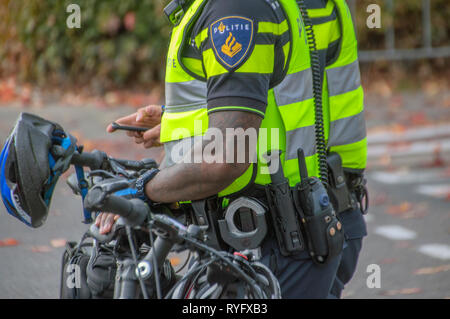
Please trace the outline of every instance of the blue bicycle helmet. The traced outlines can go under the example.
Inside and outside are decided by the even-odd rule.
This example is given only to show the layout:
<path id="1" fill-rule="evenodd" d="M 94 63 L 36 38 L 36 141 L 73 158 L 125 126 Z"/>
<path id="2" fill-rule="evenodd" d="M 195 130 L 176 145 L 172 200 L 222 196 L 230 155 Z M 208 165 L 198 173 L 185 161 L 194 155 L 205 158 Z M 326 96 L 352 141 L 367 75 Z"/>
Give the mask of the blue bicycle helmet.
<path id="1" fill-rule="evenodd" d="M 40 226 L 45 222 L 54 188 L 59 177 L 69 167 L 71 158 L 76 149 L 75 140 L 72 136 L 66 135 L 61 126 L 29 113 L 21 113 L 12 132 L 5 143 L 0 156 L 0 183 L 2 200 L 8 212 L 29 226 L 36 228 Z"/>

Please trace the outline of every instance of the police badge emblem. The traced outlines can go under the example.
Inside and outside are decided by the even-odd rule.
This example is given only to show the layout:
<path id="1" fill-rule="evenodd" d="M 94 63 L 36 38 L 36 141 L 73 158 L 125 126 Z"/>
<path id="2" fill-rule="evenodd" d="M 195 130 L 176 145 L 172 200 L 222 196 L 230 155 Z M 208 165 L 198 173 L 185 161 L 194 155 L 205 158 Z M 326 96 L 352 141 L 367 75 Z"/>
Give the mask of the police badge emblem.
<path id="1" fill-rule="evenodd" d="M 236 16 L 230 16 L 219 19 L 210 26 L 210 34 L 214 52 L 219 62 L 226 68 L 230 70 L 235 68 L 242 63 L 251 51 L 254 37 L 254 30 L 253 21 L 247 18 Z"/>

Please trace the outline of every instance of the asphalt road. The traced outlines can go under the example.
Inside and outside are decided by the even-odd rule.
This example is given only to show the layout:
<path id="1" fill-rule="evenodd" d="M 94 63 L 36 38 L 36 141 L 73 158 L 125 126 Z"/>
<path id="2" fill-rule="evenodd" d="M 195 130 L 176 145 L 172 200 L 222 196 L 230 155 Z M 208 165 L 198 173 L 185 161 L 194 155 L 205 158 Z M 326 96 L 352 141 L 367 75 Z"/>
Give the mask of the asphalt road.
<path id="1" fill-rule="evenodd" d="M 371 200 L 371 206 L 367 218 L 369 235 L 365 240 L 356 274 L 344 293 L 344 298 L 450 298 L 450 203 L 448 199 L 450 176 L 448 166 L 415 169 L 378 167 L 368 172 Z M 81 200 L 72 194 L 62 177 L 56 188 L 47 222 L 41 228 L 31 229 L 7 214 L 4 207 L 0 206 L 0 268 L 0 298 L 58 298 L 61 255 L 63 251 L 61 244 L 66 240 L 78 240 L 88 227 L 82 223 Z M 55 106 L 29 110 L 60 123 L 68 131 L 76 133 L 85 144 L 102 149 L 102 145 L 116 156 L 120 155 L 127 140 L 123 135 L 107 135 L 104 130 L 108 123 L 131 110 L 122 108 L 104 110 L 95 108 L 67 108 Z M 0 140 L 4 141 L 20 111 L 28 111 L 24 109 L 2 107 L 0 111 Z M 379 266 L 380 274 L 379 288 L 368 288 L 367 281 L 371 282 L 373 265 Z M 127 146 L 127 157 L 151 157 L 153 153 L 147 153 L 134 146 Z M 16 240 L 15 245 L 2 245 L 1 243 L 13 243 L 8 238 Z"/>
<path id="2" fill-rule="evenodd" d="M 379 180 L 383 175 L 379 176 L 379 172 L 372 172 L 369 176 L 369 183 L 371 190 L 372 205 L 366 218 L 368 225 L 368 235 L 364 242 L 356 274 L 344 292 L 344 297 L 349 298 L 450 298 L 450 202 L 446 198 L 450 183 L 449 170 L 444 168 L 431 168 L 416 172 L 403 172 L 416 181 L 409 183 L 384 183 Z M 366 281 L 372 282 L 370 277 L 373 273 L 372 264 L 379 265 L 381 279 L 379 288 L 369 288 Z M 441 196 L 438 192 L 432 193 L 426 195 L 421 192 L 424 185 L 446 187 L 447 194 Z M 429 179 L 422 177 L 428 174 Z"/>

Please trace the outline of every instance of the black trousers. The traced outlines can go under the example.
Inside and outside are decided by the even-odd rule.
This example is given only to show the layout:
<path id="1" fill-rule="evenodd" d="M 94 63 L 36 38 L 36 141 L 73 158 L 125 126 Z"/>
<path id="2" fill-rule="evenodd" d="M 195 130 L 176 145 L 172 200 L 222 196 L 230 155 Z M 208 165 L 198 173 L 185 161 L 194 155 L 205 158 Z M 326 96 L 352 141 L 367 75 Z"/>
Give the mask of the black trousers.
<path id="1" fill-rule="evenodd" d="M 341 260 L 337 272 L 336 277 L 330 292 L 330 298 L 341 298 L 343 290 L 352 278 L 356 270 L 360 252 L 362 248 L 363 239 L 367 234 L 367 227 L 363 216 L 359 208 L 341 213 L 338 217 L 342 223 L 345 235 L 345 242 Z"/>
<path id="2" fill-rule="evenodd" d="M 282 298 L 287 299 L 311 299 L 340 298 L 345 285 L 350 281 L 354 274 L 357 266 L 358 257 L 361 250 L 363 237 L 367 235 L 366 224 L 360 209 L 345 211 L 338 216 L 343 226 L 345 235 L 345 240 L 343 252 L 338 256 L 331 260 L 325 265 L 316 265 L 305 251 L 296 255 L 288 257 L 282 256 L 279 250 L 277 241 L 273 235 L 266 238 L 262 244 L 262 257 L 261 261 L 270 268 L 278 279 L 281 287 Z"/>
<path id="3" fill-rule="evenodd" d="M 330 290 L 335 280 L 336 273 L 340 263 L 341 256 L 338 256 L 331 260 L 326 265 L 320 266 L 315 264 L 309 256 L 308 252 L 302 252 L 296 255 L 288 257 L 282 256 L 279 250 L 277 240 L 272 236 L 268 236 L 264 241 L 262 245 L 262 257 L 261 262 L 270 268 L 277 278 L 280 284 L 282 296 L 283 299 L 324 299 L 329 297 Z"/>

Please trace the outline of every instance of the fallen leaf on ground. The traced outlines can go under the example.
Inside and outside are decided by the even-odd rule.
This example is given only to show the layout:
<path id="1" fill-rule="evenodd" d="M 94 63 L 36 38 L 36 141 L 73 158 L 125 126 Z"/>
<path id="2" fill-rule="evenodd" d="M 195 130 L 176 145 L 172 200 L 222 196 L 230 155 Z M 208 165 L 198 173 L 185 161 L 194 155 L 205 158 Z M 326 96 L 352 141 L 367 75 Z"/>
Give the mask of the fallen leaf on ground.
<path id="1" fill-rule="evenodd" d="M 389 103 L 391 107 L 395 108 L 399 108 L 403 106 L 404 104 L 403 96 L 398 94 L 397 94 L 390 99 Z"/>
<path id="2" fill-rule="evenodd" d="M 433 159 L 429 165 L 427 166 L 430 167 L 446 167 L 446 162 L 443 158 L 442 151 L 442 146 L 443 145 L 439 144 L 435 146 L 433 153 Z"/>
<path id="3" fill-rule="evenodd" d="M 418 275 L 433 274 L 439 273 L 441 272 L 450 271 L 450 264 L 446 265 L 443 265 L 435 267 L 431 267 L 421 268 L 414 271 L 414 274 Z"/>
<path id="4" fill-rule="evenodd" d="M 33 246 L 31 249 L 32 252 L 42 253 L 46 253 L 51 251 L 53 249 L 49 246 L 41 245 L 37 246 Z"/>
<path id="5" fill-rule="evenodd" d="M 410 208 L 404 211 L 399 210 L 399 211 L 389 214 L 399 217 L 403 219 L 420 218 L 422 218 L 428 215 L 430 210 L 428 204 L 426 203 L 414 203 Z"/>
<path id="6" fill-rule="evenodd" d="M 429 123 L 430 121 L 425 113 L 426 112 L 419 111 L 421 112 L 416 112 L 410 115 L 410 123 L 413 125 L 424 125 Z"/>
<path id="7" fill-rule="evenodd" d="M 399 260 L 396 258 L 386 258 L 382 260 L 381 259 L 380 264 L 391 264 L 396 262 Z"/>
<path id="8" fill-rule="evenodd" d="M 439 83 L 438 83 L 434 81 L 426 81 L 422 86 L 422 88 L 423 92 L 429 96 L 434 96 L 438 94 L 440 92 L 440 88 Z"/>
<path id="9" fill-rule="evenodd" d="M 65 241 L 67 240 L 62 238 L 58 238 L 56 239 L 52 239 L 50 242 L 51 246 L 55 248 L 63 247 L 65 246 L 67 241 Z"/>
<path id="10" fill-rule="evenodd" d="M 15 92 L 16 90 L 16 82 L 10 79 L 9 80 L 3 81 L 0 82 L 0 102 L 4 103 L 8 103 L 11 102 L 17 97 Z"/>
<path id="11" fill-rule="evenodd" d="M 442 106 L 445 108 L 450 108 L 450 97 L 446 98 L 445 98 L 442 103 Z"/>
<path id="12" fill-rule="evenodd" d="M 411 247 L 413 245 L 410 242 L 406 241 L 400 241 L 395 244 L 395 248 L 401 248 L 403 249 Z"/>
<path id="13" fill-rule="evenodd" d="M 399 215 L 407 213 L 412 207 L 411 203 L 407 202 L 404 202 L 399 205 L 392 205 L 387 208 L 386 213 L 390 214 L 391 215 Z"/>
<path id="14" fill-rule="evenodd" d="M 370 204 L 371 205 L 379 205 L 386 204 L 388 200 L 388 196 L 387 193 L 383 192 L 376 194 L 373 198 L 373 200 L 371 197 Z M 371 192 L 369 189 L 369 194 L 371 194 Z"/>
<path id="15" fill-rule="evenodd" d="M 405 125 L 397 123 L 396 123 L 391 126 L 391 128 L 392 132 L 398 134 L 402 134 L 406 132 L 407 131 L 407 127 Z"/>
<path id="16" fill-rule="evenodd" d="M 416 294 L 422 292 L 422 289 L 418 288 L 403 288 L 405 289 L 388 290 L 381 293 L 382 295 L 387 296 L 406 295 Z"/>
<path id="17" fill-rule="evenodd" d="M 392 89 L 389 84 L 385 81 L 384 80 L 380 80 L 373 83 L 372 87 L 373 91 L 386 98 L 390 98 L 392 95 Z"/>
<path id="18" fill-rule="evenodd" d="M 395 141 L 387 143 L 389 148 L 390 148 L 391 152 L 399 152 L 401 151 L 410 149 L 412 145 L 412 143 L 408 141 Z"/>
<path id="19" fill-rule="evenodd" d="M 379 159 L 379 164 L 383 166 L 390 166 L 392 162 L 391 156 L 389 154 L 386 154 L 382 155 Z"/>
<path id="20" fill-rule="evenodd" d="M 54 216 L 60 216 L 61 214 L 61 212 L 60 211 L 56 209 L 51 209 L 53 210 L 49 210 L 49 215 Z M 67 194 L 72 195 L 70 194 L 73 194 L 68 192 Z M 66 189 L 63 190 L 66 191 Z"/>
<path id="21" fill-rule="evenodd" d="M 119 103 L 120 101 L 120 96 L 118 92 L 107 92 L 105 95 L 105 102 L 109 105 L 115 105 Z"/>
<path id="22" fill-rule="evenodd" d="M 13 238 L 6 238 L 2 240 L 0 240 L 0 247 L 16 246 L 19 245 L 19 241 Z"/>

